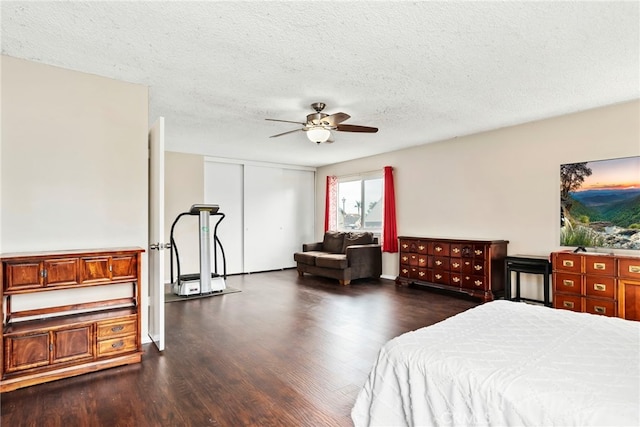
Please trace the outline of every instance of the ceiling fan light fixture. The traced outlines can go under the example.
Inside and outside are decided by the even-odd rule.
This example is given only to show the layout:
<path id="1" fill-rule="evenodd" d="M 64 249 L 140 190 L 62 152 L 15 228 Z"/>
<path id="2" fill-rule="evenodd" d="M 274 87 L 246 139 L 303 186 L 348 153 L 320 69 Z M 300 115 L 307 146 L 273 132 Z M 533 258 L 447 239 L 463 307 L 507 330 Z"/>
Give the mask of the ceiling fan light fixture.
<path id="1" fill-rule="evenodd" d="M 314 127 L 308 130 L 307 130 L 306 134 L 309 140 L 313 142 L 319 143 L 326 142 L 331 136 L 331 131 L 322 127 Z"/>

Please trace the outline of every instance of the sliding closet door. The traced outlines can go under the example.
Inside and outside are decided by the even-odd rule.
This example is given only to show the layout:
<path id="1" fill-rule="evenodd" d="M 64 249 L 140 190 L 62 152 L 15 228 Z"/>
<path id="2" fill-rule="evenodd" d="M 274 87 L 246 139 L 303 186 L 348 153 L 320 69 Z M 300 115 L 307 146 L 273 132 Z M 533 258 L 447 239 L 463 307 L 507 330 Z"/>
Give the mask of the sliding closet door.
<path id="1" fill-rule="evenodd" d="M 302 244 L 314 241 L 315 170 L 291 167 L 283 165 L 258 164 L 254 162 L 247 163 L 210 159 L 205 162 L 205 203 L 219 204 L 221 211 L 227 214 L 219 229 L 219 236 L 224 246 L 227 257 L 227 270 L 228 274 L 239 273 L 249 273 L 295 267 L 293 253 L 301 250 Z"/>
<path id="2" fill-rule="evenodd" d="M 285 193 L 283 186 L 283 170 L 279 168 L 249 165 L 244 166 L 244 237 L 245 271 L 252 272 L 280 269 L 286 266 L 284 259 L 286 247 L 285 241 L 283 216 L 286 210 L 283 204 L 283 197 Z"/>
<path id="3" fill-rule="evenodd" d="M 302 250 L 302 244 L 307 243 L 314 242 L 315 208 L 315 172 L 304 170 L 285 169 L 283 172 L 283 189 L 284 187 L 283 204 L 285 207 L 283 214 L 283 225 L 285 248 L 282 250 L 287 254 L 283 260 L 285 267 L 295 267 L 295 262 L 292 254 Z"/>
<path id="4" fill-rule="evenodd" d="M 224 248 L 227 262 L 227 274 L 244 273 L 243 261 L 243 165 L 235 163 L 224 163 L 206 161 L 204 167 L 205 191 L 204 202 L 210 204 L 218 204 L 225 216 L 218 228 L 218 236 Z M 222 275 L 222 260 L 218 259 L 218 273 Z M 218 218 L 214 216 L 212 219 Z"/>

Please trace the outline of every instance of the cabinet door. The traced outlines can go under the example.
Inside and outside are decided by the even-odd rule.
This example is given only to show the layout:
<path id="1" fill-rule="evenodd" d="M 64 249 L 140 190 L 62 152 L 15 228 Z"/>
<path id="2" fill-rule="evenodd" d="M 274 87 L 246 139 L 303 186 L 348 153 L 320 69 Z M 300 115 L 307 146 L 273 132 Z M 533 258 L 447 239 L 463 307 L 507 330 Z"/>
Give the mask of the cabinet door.
<path id="1" fill-rule="evenodd" d="M 47 286 L 55 286 L 74 285 L 78 284 L 78 258 L 68 258 L 64 259 L 45 260 L 43 263 L 45 280 Z"/>
<path id="2" fill-rule="evenodd" d="M 50 337 L 48 331 L 43 331 L 30 334 L 4 337 L 4 371 L 7 373 L 49 365 L 49 359 Z"/>
<path id="3" fill-rule="evenodd" d="M 113 281 L 120 280 L 131 280 L 137 277 L 137 255 L 121 255 L 119 256 L 113 256 L 111 260 L 111 278 Z"/>
<path id="4" fill-rule="evenodd" d="M 6 292 L 39 288 L 43 286 L 42 263 L 35 261 L 37 262 L 8 262 L 4 265 L 5 271 L 5 282 L 4 284 Z"/>
<path id="5" fill-rule="evenodd" d="M 81 282 L 85 284 L 92 283 L 99 283 L 108 282 L 111 280 L 110 263 L 110 256 L 98 256 L 96 257 L 84 257 L 80 259 L 81 269 Z"/>
<path id="6" fill-rule="evenodd" d="M 620 279 L 618 285 L 619 298 L 618 301 L 618 315 L 623 318 L 636 321 L 640 321 L 640 281 L 631 281 L 633 280 Z"/>
<path id="7" fill-rule="evenodd" d="M 87 325 L 77 326 L 72 328 L 53 331 L 53 358 L 52 363 L 58 363 L 81 359 L 89 359 L 93 358 L 93 343 L 92 324 Z"/>

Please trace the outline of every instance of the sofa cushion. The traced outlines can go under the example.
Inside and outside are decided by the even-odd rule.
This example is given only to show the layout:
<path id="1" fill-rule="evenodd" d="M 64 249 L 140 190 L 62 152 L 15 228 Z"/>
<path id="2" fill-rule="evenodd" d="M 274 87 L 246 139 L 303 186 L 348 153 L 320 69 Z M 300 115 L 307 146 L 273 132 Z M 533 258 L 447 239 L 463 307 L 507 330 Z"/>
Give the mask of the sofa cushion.
<path id="1" fill-rule="evenodd" d="M 321 254 L 316 257 L 315 261 L 315 265 L 319 267 L 323 267 L 335 269 L 346 269 L 348 266 L 348 262 L 345 254 Z"/>
<path id="2" fill-rule="evenodd" d="M 343 248 L 345 233 L 341 232 L 333 231 L 328 231 L 324 233 L 323 246 L 323 251 L 336 254 L 343 253 Z"/>
<path id="3" fill-rule="evenodd" d="M 310 251 L 306 252 L 298 252 L 294 253 L 294 260 L 300 263 L 310 265 L 316 265 L 315 261 L 317 256 L 325 254 L 324 252 L 314 251 Z"/>
<path id="4" fill-rule="evenodd" d="M 345 234 L 343 246 L 342 253 L 346 253 L 347 246 L 355 245 L 372 244 L 374 240 L 373 239 L 373 234 L 370 232 L 350 232 Z"/>

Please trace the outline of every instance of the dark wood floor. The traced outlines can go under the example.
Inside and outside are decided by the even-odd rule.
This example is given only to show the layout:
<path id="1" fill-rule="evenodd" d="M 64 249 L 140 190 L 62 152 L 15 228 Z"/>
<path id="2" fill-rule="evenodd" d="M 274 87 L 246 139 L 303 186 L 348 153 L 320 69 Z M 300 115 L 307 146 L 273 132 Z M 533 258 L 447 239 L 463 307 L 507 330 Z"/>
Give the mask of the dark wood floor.
<path id="1" fill-rule="evenodd" d="M 432 324 L 477 305 L 478 301 L 415 288 L 397 288 L 390 280 L 356 281 L 346 287 L 339 286 L 336 281 L 310 276 L 298 278 L 295 270 L 281 271 L 229 277 L 225 283 L 243 292 L 202 299 L 166 304 L 166 350 L 160 355 L 152 345 L 146 345 L 142 363 L 84 375 L 1 394 L 1 425 L 6 426 L 351 426 L 350 411 L 382 344 L 391 338 L 405 332 Z"/>

